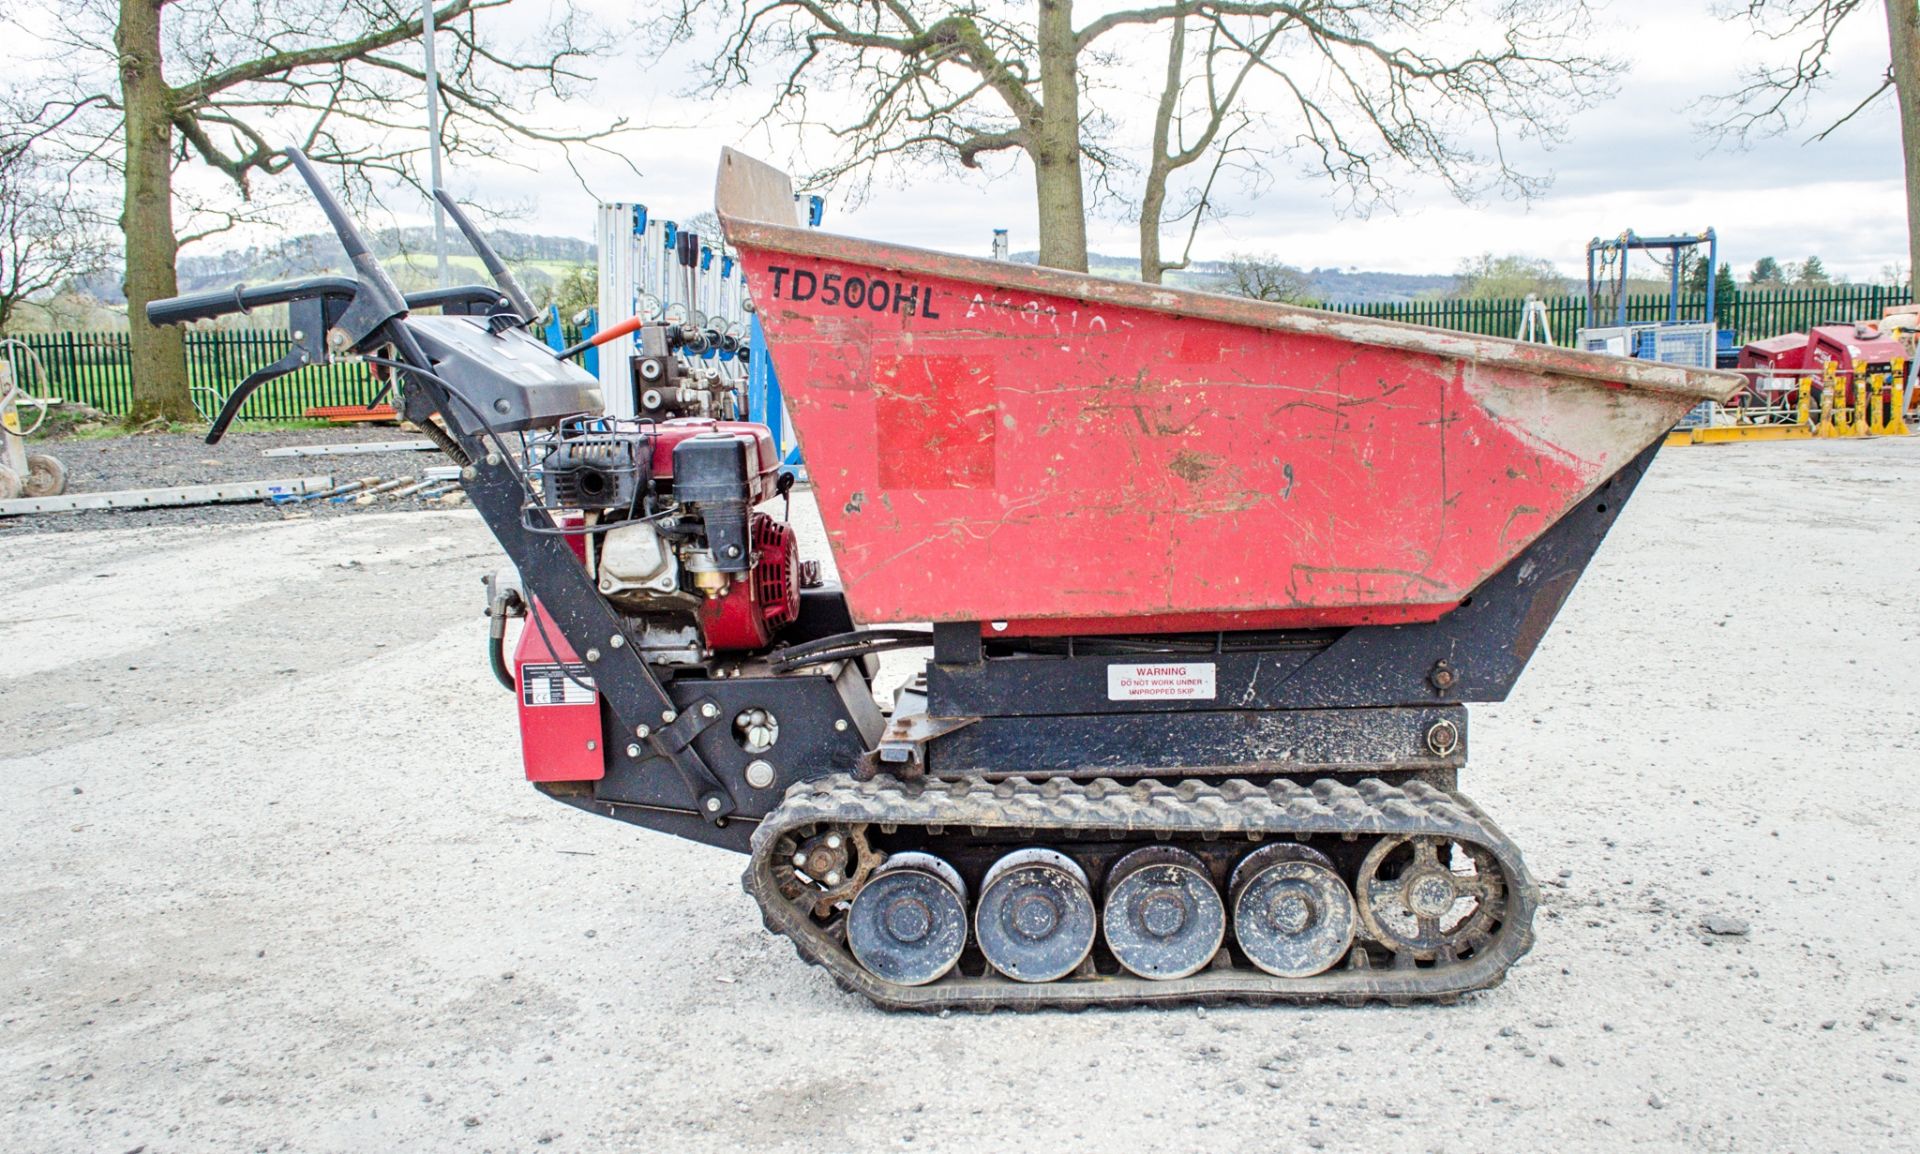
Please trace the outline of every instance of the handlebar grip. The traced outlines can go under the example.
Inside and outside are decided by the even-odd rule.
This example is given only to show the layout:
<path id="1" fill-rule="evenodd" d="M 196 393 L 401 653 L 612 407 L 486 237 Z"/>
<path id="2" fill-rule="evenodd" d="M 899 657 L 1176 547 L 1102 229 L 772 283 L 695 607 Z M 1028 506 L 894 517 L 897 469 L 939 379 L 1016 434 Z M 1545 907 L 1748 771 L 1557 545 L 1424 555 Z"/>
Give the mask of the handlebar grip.
<path id="1" fill-rule="evenodd" d="M 235 313 L 244 313 L 256 308 L 306 297 L 329 295 L 352 297 L 359 287 L 355 279 L 339 276 L 321 276 L 252 287 L 237 285 L 230 289 L 203 291 L 150 302 L 145 309 L 149 324 L 164 325 L 177 324 Z"/>
<path id="2" fill-rule="evenodd" d="M 242 289 L 234 289 L 197 292 L 151 302 L 146 307 L 147 320 L 154 325 L 167 325 L 183 323 L 243 311 L 247 306 L 242 303 Z"/>
<path id="3" fill-rule="evenodd" d="M 450 305 L 475 305 L 498 309 L 511 309 L 511 302 L 502 291 L 479 285 L 468 285 L 432 289 L 406 294 L 405 299 L 409 309 L 444 308 Z"/>

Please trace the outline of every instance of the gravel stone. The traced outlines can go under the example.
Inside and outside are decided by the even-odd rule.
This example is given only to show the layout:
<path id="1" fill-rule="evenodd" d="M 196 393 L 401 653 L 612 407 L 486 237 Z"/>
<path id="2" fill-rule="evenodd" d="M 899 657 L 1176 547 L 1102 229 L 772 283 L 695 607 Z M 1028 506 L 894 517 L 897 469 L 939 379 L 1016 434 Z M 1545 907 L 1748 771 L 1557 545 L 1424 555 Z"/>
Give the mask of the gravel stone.
<path id="1" fill-rule="evenodd" d="M 1920 937 L 1899 839 L 1920 826 L 1920 746 L 1898 701 L 1854 709 L 1778 686 L 1909 685 L 1915 644 L 1912 559 L 1920 554 L 1920 521 L 1897 496 L 1920 491 L 1920 437 L 1678 448 L 1661 454 L 1506 702 L 1474 709 L 1475 755 L 1461 787 L 1525 848 L 1590 880 L 1631 874 L 1667 900 L 1655 911 L 1635 891 L 1554 891 L 1565 916 L 1536 922 L 1537 946 L 1498 988 L 1447 1005 L 1210 1010 L 916 1016 L 879 1012 L 766 935 L 740 884 L 740 857 L 578 812 L 524 782 L 514 701 L 486 671 L 478 578 L 503 558 L 472 513 L 441 511 L 36 535 L 0 543 L 10 594 L 0 621 L 0 1151 L 51 1154 L 150 1151 L 629 1151 L 879 1154 L 910 1129 L 917 1150 L 1297 1152 L 1312 1130 L 1336 1151 L 1911 1151 L 1920 1113 L 1905 1055 L 1917 1052 Z M 1769 931 L 1701 952 L 1700 912 L 1724 909 L 1769 917 Z M 824 556 L 810 496 L 794 499 L 803 553 Z M 1523 1058 L 1518 1041 L 1549 1038 L 1569 1068 Z M 1785 1023 L 1868 1020 L 1808 1042 Z M 1220 1053 L 1199 1078 L 1188 1061 L 1200 1035 Z M 1725 628 L 1699 628 L 1703 605 L 1734 608 Z M 1858 826 L 1890 837 L 1821 835 Z"/>

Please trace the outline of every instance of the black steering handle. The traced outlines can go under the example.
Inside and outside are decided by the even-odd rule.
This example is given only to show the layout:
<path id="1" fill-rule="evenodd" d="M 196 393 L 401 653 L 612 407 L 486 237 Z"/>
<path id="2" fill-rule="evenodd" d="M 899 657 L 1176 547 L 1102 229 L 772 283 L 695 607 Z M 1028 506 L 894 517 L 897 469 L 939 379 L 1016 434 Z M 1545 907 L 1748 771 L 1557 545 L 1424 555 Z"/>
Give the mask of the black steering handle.
<path id="1" fill-rule="evenodd" d="M 259 307 L 290 302 L 297 299 L 332 295 L 351 299 L 359 286 L 353 278 L 338 276 L 320 276 L 253 286 L 238 285 L 230 289 L 197 292 L 151 302 L 147 305 L 146 313 L 149 323 L 156 325 L 178 324 L 236 313 L 245 313 Z"/>

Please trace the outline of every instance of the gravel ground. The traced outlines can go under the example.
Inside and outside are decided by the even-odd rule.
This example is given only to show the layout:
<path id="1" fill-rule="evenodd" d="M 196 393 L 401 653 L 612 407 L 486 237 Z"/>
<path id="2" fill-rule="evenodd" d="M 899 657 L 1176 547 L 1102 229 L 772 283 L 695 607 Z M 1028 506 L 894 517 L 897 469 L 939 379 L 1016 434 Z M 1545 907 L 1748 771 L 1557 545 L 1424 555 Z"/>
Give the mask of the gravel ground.
<path id="1" fill-rule="evenodd" d="M 1920 1109 L 1916 999 L 1920 994 L 1920 805 L 1911 717 L 1920 439 L 1696 448 L 1663 454 L 1508 704 L 1477 710 L 1468 790 L 1524 848 L 1546 891 L 1536 947 L 1500 988 L 1448 1007 L 888 1016 L 841 992 L 760 929 L 732 856 L 592 818 L 544 800 L 519 781 L 513 711 L 484 668 L 477 576 L 499 557 L 471 512 L 441 512 L 47 535 L 8 545 L 11 614 L 1 622 L 0 822 L 0 1148 L 9 1151 L 1045 1150 L 1049 1151 L 1910 1150 Z"/>
<path id="2" fill-rule="evenodd" d="M 69 494 L 312 476 L 335 476 L 337 484 L 376 474 L 383 479 L 417 475 L 425 467 L 450 463 L 435 452 L 280 458 L 263 457 L 262 450 L 290 446 L 421 439 L 419 433 L 376 425 L 232 432 L 216 445 L 207 445 L 200 433 L 153 433 L 102 438 L 54 438 L 33 440 L 31 450 L 56 455 L 68 470 Z M 256 524 L 366 510 L 369 506 L 331 505 L 323 501 L 278 508 L 263 503 L 77 512 L 0 519 L 0 538 L 13 534 L 178 526 Z"/>

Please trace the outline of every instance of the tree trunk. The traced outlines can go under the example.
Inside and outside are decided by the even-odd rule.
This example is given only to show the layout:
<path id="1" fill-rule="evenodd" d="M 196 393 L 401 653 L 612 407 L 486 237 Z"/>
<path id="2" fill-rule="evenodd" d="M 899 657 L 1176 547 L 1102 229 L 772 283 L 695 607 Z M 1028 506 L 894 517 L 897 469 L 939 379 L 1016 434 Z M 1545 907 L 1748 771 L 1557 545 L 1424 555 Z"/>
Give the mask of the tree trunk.
<path id="1" fill-rule="evenodd" d="M 160 28 L 161 8 L 152 0 L 121 0 L 115 43 L 119 56 L 126 139 L 124 203 L 120 222 L 125 244 L 125 290 L 130 328 L 132 403 L 125 422 L 131 427 L 159 418 L 171 421 L 197 420 L 189 389 L 181 330 L 173 326 L 157 328 L 146 323 L 145 307 L 149 302 L 177 294 L 175 238 L 171 189 L 171 96 L 162 71 Z"/>
<path id="2" fill-rule="evenodd" d="M 1892 67 L 1899 109 L 1904 161 L 1907 217 L 1909 240 L 1909 281 L 1916 300 L 1920 300 L 1920 6 L 1913 0 L 1886 0 L 1885 7 L 1889 32 Z"/>
<path id="3" fill-rule="evenodd" d="M 1083 273 L 1088 268 L 1084 190 L 1081 165 L 1080 112 L 1077 67 L 1078 51 L 1072 21 L 1072 0 L 1040 0 L 1037 26 L 1043 114 L 1027 150 L 1035 165 L 1041 265 Z"/>
<path id="4" fill-rule="evenodd" d="M 1161 226 L 1171 168 L 1169 160 L 1173 114 L 1179 98 L 1184 51 L 1185 18 L 1174 19 L 1170 39 L 1167 74 L 1156 110 L 1152 143 L 1152 156 L 1144 183 L 1139 223 L 1139 252 L 1140 274 L 1143 283 L 1160 284 L 1167 266 L 1162 261 Z"/>
<path id="5" fill-rule="evenodd" d="M 1139 229 L 1139 250 L 1140 276 L 1143 283 L 1161 284 L 1167 267 L 1162 258 L 1161 247 L 1161 214 L 1164 210 L 1166 174 L 1156 164 L 1149 172 L 1141 203 Z"/>

